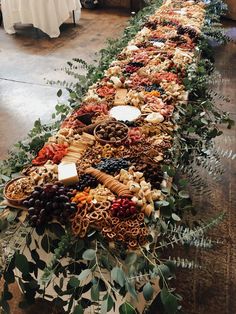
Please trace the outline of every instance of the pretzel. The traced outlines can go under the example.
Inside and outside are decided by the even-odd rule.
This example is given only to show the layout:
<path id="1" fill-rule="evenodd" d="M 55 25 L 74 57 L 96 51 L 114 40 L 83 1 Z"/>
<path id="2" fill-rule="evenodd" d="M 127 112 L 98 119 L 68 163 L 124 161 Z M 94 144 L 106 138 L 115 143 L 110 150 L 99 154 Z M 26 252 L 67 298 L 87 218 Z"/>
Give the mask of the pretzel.
<path id="1" fill-rule="evenodd" d="M 148 230 L 146 228 L 142 228 L 141 231 L 142 236 L 148 236 Z"/>
<path id="2" fill-rule="evenodd" d="M 107 211 L 103 211 L 102 210 L 101 215 L 104 221 L 110 221 L 110 216 L 108 212 Z"/>
<path id="3" fill-rule="evenodd" d="M 132 240 L 128 242 L 130 243 L 128 244 L 131 249 L 133 249 L 137 247 L 138 246 L 138 242 L 136 240 Z"/>
<path id="4" fill-rule="evenodd" d="M 125 241 L 124 237 L 125 236 L 121 234 L 117 234 L 116 239 L 119 241 L 124 242 Z"/>
<path id="5" fill-rule="evenodd" d="M 89 214 L 88 215 L 89 218 L 87 219 L 90 219 L 94 221 L 101 221 L 102 219 L 102 217 L 99 212 L 94 212 L 96 211 L 93 212 Z"/>
<path id="6" fill-rule="evenodd" d="M 72 229 L 74 234 L 78 236 L 80 234 L 82 227 L 81 223 L 78 223 L 77 219 L 76 221 L 75 219 L 72 223 Z"/>
<path id="7" fill-rule="evenodd" d="M 112 225 L 114 226 L 118 225 L 120 221 L 118 217 L 112 217 L 111 220 Z"/>
<path id="8" fill-rule="evenodd" d="M 116 237 L 116 233 L 112 232 L 108 233 L 107 232 L 107 237 L 110 239 L 114 239 Z"/>
<path id="9" fill-rule="evenodd" d="M 144 221 L 145 216 L 144 213 L 139 213 L 137 216 L 138 221 Z"/>
<path id="10" fill-rule="evenodd" d="M 131 229 L 132 238 L 133 237 L 137 237 L 140 232 L 140 229 L 138 228 L 135 228 Z"/>
<path id="11" fill-rule="evenodd" d="M 74 216 L 72 220 L 72 230 L 75 235 L 84 238 L 86 235 L 89 227 L 92 227 L 97 230 L 101 232 L 104 237 L 110 242 L 115 240 L 127 244 L 130 249 L 135 249 L 139 245 L 144 245 L 147 241 L 148 230 L 146 228 L 144 222 L 144 214 L 140 213 L 130 218 L 123 220 L 117 217 L 112 217 L 110 212 L 111 202 L 106 199 L 105 201 L 101 201 L 96 203 L 89 203 L 91 204 L 84 203 L 78 206 L 78 211 Z M 126 186 L 122 185 L 116 180 L 111 176 L 105 174 L 105 181 L 107 185 L 112 191 L 116 190 L 118 193 L 122 193 L 127 190 Z M 104 177 L 104 173 L 99 171 L 98 174 L 99 174 L 98 179 Z"/>

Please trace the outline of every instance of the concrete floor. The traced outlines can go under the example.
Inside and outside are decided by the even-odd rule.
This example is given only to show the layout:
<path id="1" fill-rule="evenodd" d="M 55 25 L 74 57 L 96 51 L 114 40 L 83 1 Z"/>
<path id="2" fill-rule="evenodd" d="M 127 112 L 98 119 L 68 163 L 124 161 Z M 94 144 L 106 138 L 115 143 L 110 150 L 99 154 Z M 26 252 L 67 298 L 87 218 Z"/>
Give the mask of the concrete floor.
<path id="1" fill-rule="evenodd" d="M 107 38 L 113 38 L 120 35 L 126 24 L 129 15 L 127 13 L 115 10 L 83 10 L 81 19 L 76 27 L 69 21 L 61 27 L 61 36 L 56 39 L 51 39 L 41 32 L 36 30 L 30 26 L 26 27 L 20 25 L 17 27 L 18 31 L 16 35 L 7 35 L 1 26 L 0 31 L 0 138 L 0 159 L 7 157 L 7 152 L 15 142 L 25 137 L 28 132 L 32 127 L 34 121 L 38 118 L 45 122 L 49 121 L 57 101 L 56 93 L 59 87 L 54 87 L 47 85 L 47 80 L 61 80 L 68 79 L 67 75 L 61 71 L 55 71 L 55 69 L 61 69 L 71 59 L 77 57 L 81 58 L 88 62 L 93 62 L 96 52 L 103 48 Z"/>

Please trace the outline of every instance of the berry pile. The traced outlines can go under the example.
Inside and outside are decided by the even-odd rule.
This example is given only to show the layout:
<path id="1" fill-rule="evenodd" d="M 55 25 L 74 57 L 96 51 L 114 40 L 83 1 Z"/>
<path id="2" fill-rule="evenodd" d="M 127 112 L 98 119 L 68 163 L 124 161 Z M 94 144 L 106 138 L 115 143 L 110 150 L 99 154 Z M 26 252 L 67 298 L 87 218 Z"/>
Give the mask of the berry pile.
<path id="1" fill-rule="evenodd" d="M 122 169 L 128 169 L 130 164 L 129 163 L 127 160 L 123 159 L 112 158 L 108 159 L 106 158 L 102 158 L 102 161 L 94 167 L 100 170 L 109 174 L 113 174 L 121 170 Z"/>
<path id="2" fill-rule="evenodd" d="M 127 198 L 121 198 L 114 200 L 111 206 L 111 211 L 113 216 L 120 218 L 127 218 L 137 213 L 138 211 L 136 204 L 134 202 Z"/>
<path id="3" fill-rule="evenodd" d="M 156 30 L 157 28 L 157 22 L 155 21 L 149 21 L 145 23 L 144 26 L 153 30 Z"/>
<path id="4" fill-rule="evenodd" d="M 128 63 L 129 66 L 133 66 L 139 68 L 144 66 L 144 63 L 140 62 L 132 62 Z"/>
<path id="5" fill-rule="evenodd" d="M 75 189 L 79 191 L 83 191 L 84 189 L 89 187 L 92 188 L 96 188 L 98 184 L 99 183 L 97 179 L 89 174 L 82 174 L 79 178 L 79 182 L 75 185 Z"/>
<path id="6" fill-rule="evenodd" d="M 162 95 L 164 92 L 164 90 L 157 84 L 153 84 L 151 85 L 145 86 L 145 91 L 150 92 L 155 91 L 159 91 Z"/>
<path id="7" fill-rule="evenodd" d="M 160 42 L 164 43 L 168 40 L 164 38 L 158 38 L 154 37 L 154 38 L 149 39 L 154 42 Z"/>
<path id="8" fill-rule="evenodd" d="M 198 38 L 198 33 L 193 28 L 186 26 L 182 26 L 180 25 L 177 29 L 177 34 L 181 35 L 188 34 L 188 35 L 191 39 L 195 39 Z"/>
<path id="9" fill-rule="evenodd" d="M 48 184 L 44 187 L 35 187 L 34 191 L 28 199 L 23 202 L 23 206 L 27 207 L 29 216 L 29 222 L 32 227 L 36 227 L 44 224 L 53 220 L 53 219 L 57 219 L 60 223 L 64 225 L 68 222 L 68 218 L 77 211 L 77 207 L 76 203 L 71 203 L 70 200 L 72 196 L 74 196 L 75 192 L 72 188 L 66 187 L 60 183 L 55 184 Z"/>
<path id="10" fill-rule="evenodd" d="M 145 177 L 145 181 L 150 182 L 152 186 L 152 188 L 160 189 L 161 184 L 163 180 L 163 171 L 159 168 L 157 166 L 151 165 L 146 165 L 145 169 L 143 169 L 144 177 Z"/>
<path id="11" fill-rule="evenodd" d="M 159 24 L 163 26 L 178 26 L 179 24 L 180 23 L 176 20 L 164 20 L 159 23 Z"/>

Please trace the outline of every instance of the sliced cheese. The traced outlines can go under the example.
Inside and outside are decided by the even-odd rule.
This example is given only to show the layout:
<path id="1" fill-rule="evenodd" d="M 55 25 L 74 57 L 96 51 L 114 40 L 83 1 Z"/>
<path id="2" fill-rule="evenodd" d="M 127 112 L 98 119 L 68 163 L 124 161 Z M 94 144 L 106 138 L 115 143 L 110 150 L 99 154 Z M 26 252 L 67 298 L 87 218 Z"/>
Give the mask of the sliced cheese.
<path id="1" fill-rule="evenodd" d="M 128 91 L 127 89 L 121 88 L 122 89 L 117 89 L 114 102 L 114 105 L 124 105 L 126 100 L 126 98 Z"/>
<path id="2" fill-rule="evenodd" d="M 59 164 L 58 169 L 58 180 L 64 184 L 67 185 L 69 185 L 77 183 L 79 180 L 77 171 L 75 163 L 69 163 L 67 164 Z"/>

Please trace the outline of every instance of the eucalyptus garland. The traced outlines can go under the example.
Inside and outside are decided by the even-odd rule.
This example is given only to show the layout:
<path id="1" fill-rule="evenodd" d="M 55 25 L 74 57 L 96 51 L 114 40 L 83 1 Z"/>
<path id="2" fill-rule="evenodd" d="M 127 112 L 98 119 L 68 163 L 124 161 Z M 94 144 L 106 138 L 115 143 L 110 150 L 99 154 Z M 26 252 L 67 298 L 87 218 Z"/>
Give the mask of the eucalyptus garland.
<path id="1" fill-rule="evenodd" d="M 218 0 L 206 5 L 199 1 L 189 2 L 174 0 L 157 10 L 163 1 L 154 1 L 132 18 L 129 26 L 120 40 L 110 41 L 108 47 L 101 51 L 101 57 L 96 65 L 88 65 L 80 59 L 73 59 L 64 70 L 77 79 L 74 84 L 62 84 L 70 93 L 69 105 L 58 104 L 50 125 L 42 125 L 40 120 L 36 121 L 33 129 L 26 140 L 17 143 L 8 160 L 1 163 L 1 182 L 4 183 L 13 178 L 29 164 L 42 162 L 40 154 L 35 158 L 39 151 L 45 150 L 45 143 L 52 143 L 63 135 L 58 129 L 64 124 L 79 123 L 73 116 L 80 110 L 84 110 L 84 100 L 94 96 L 94 91 L 109 101 L 108 90 L 113 92 L 111 84 L 106 85 L 109 80 L 103 80 L 104 75 L 112 79 L 109 73 L 119 68 L 123 59 L 138 47 L 144 52 L 140 59 L 125 66 L 127 81 L 145 66 L 145 49 L 171 44 L 175 47 L 184 49 L 186 59 L 196 62 L 187 62 L 184 67 L 172 63 L 167 72 L 159 70 L 162 75 L 160 83 L 151 85 L 147 80 L 137 84 L 146 85 L 145 95 L 162 97 L 171 102 L 171 96 L 166 93 L 167 87 L 161 84 L 162 80 L 174 80 L 178 89 L 178 77 L 183 76 L 183 93 L 188 90 L 188 98 L 180 97 L 177 105 L 170 114 L 162 110 L 162 116 L 172 125 L 179 126 L 169 132 L 174 140 L 163 152 L 161 165 L 154 177 L 152 171 L 144 168 L 133 173 L 128 167 L 135 161 L 123 158 L 117 166 L 115 159 L 101 159 L 96 169 L 80 176 L 84 178 L 76 188 L 81 192 L 74 194 L 74 188 L 50 187 L 50 194 L 61 189 L 60 196 L 72 211 L 81 194 L 89 199 L 86 183 L 97 186 L 91 173 L 109 172 L 105 176 L 115 173 L 119 181 L 123 175 L 140 175 L 140 170 L 145 173 L 147 180 L 160 191 L 161 197 L 154 202 L 149 215 L 150 206 L 146 211 L 147 214 L 143 222 L 150 232 L 143 243 L 136 243 L 135 250 L 130 250 L 122 241 L 114 244 L 108 241 L 98 228 L 90 229 L 85 236 L 77 237 L 69 225 L 62 220 L 62 225 L 54 220 L 47 222 L 24 219 L 21 213 L 2 207 L 1 236 L 5 244 L 2 248 L 3 263 L 1 275 L 4 281 L 4 288 L 1 299 L 1 305 L 5 313 L 10 313 L 8 302 L 12 297 L 8 285 L 18 281 L 25 298 L 19 306 L 24 307 L 34 302 L 36 297 L 42 296 L 65 308 L 66 313 L 84 313 L 86 309 L 93 308 L 93 313 L 105 313 L 118 311 L 122 313 L 139 313 L 135 306 L 141 293 L 149 305 L 155 294 L 155 283 L 160 289 L 160 297 L 166 313 L 177 313 L 181 308 L 181 298 L 171 286 L 170 282 L 174 275 L 176 265 L 181 264 L 185 267 L 194 267 L 191 261 L 173 260 L 162 258 L 162 250 L 179 244 L 207 248 L 212 247 L 212 241 L 205 236 L 206 231 L 213 227 L 223 219 L 223 215 L 192 229 L 182 222 L 185 212 L 195 211 L 187 191 L 188 181 L 179 176 L 179 171 L 192 174 L 194 164 L 208 159 L 213 149 L 213 139 L 221 134 L 219 123 L 227 123 L 229 128 L 234 124 L 229 116 L 214 105 L 214 96 L 209 88 L 209 81 L 214 70 L 209 38 L 222 42 L 225 38 L 219 28 L 212 27 L 219 22 L 219 16 L 226 7 Z M 178 12 L 188 10 L 192 5 L 204 23 L 199 30 L 197 25 L 190 27 L 183 24 L 183 16 Z M 158 30 L 166 28 L 170 33 L 175 32 L 169 39 Z M 88 72 L 85 76 L 76 73 L 77 69 L 82 67 Z M 140 139 L 136 129 L 129 141 Z M 67 194 L 72 192 L 73 204 L 68 205 Z M 32 193 L 40 195 L 46 191 L 41 187 Z M 54 290 L 53 296 L 48 294 L 49 287 Z M 116 199 L 113 208 L 122 202 Z M 191 55 L 191 49 L 195 49 L 196 56 Z M 134 85 L 138 81 L 137 77 L 131 81 Z M 46 257 L 39 256 L 43 250 Z M 58 97 L 63 92 L 59 90 Z M 104 107 L 99 103 L 99 109 Z M 46 264 L 46 259 L 51 261 Z"/>

